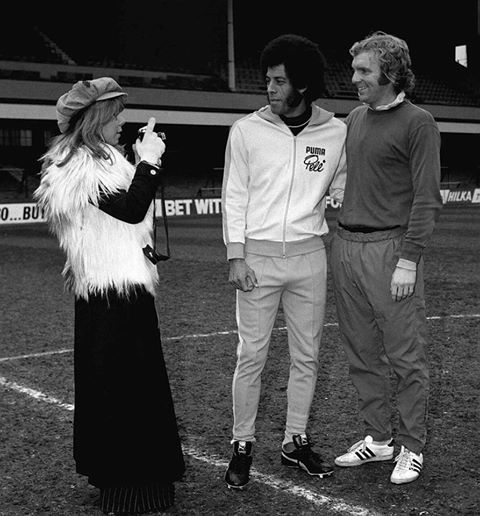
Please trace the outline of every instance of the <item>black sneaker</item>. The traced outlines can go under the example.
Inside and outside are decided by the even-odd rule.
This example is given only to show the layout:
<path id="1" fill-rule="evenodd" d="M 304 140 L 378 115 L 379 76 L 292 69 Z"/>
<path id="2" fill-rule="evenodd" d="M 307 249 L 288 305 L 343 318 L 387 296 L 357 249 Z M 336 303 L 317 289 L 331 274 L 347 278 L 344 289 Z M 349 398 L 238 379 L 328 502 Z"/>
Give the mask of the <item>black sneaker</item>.
<path id="1" fill-rule="evenodd" d="M 287 452 L 282 448 L 281 460 L 282 464 L 293 467 L 297 467 L 305 471 L 310 475 L 322 478 L 329 476 L 333 473 L 333 467 L 323 460 L 322 456 L 311 449 L 312 444 L 307 435 L 293 435 L 293 442 L 296 449 L 291 452 Z"/>
<path id="2" fill-rule="evenodd" d="M 233 455 L 231 459 L 225 475 L 225 480 L 227 484 L 228 488 L 230 488 L 242 490 L 249 481 L 249 473 L 252 462 L 252 458 L 251 454 L 252 450 L 252 442 L 246 441 L 235 441 L 233 447 Z"/>

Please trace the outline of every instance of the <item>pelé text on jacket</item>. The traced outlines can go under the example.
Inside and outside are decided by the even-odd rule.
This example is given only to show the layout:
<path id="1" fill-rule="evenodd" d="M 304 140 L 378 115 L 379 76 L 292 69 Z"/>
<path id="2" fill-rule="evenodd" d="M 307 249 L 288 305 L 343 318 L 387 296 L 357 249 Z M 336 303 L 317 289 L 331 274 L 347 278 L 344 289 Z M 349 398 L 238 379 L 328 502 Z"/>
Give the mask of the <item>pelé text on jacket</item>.
<path id="1" fill-rule="evenodd" d="M 323 172 L 326 161 L 325 159 L 321 159 L 320 156 L 325 156 L 325 148 L 306 146 L 306 155 L 304 159 L 304 163 L 307 171 L 314 172 Z"/>

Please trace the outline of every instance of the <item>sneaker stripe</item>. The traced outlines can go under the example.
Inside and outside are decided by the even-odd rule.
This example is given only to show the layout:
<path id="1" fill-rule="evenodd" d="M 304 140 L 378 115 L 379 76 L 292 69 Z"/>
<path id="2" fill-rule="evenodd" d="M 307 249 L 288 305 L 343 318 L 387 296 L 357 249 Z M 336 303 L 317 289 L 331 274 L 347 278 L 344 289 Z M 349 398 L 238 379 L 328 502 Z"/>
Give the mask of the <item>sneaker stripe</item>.
<path id="1" fill-rule="evenodd" d="M 356 453 L 355 453 L 360 460 L 367 460 L 372 458 L 376 456 L 375 455 L 368 447 L 364 449 L 366 450 L 357 450 Z"/>

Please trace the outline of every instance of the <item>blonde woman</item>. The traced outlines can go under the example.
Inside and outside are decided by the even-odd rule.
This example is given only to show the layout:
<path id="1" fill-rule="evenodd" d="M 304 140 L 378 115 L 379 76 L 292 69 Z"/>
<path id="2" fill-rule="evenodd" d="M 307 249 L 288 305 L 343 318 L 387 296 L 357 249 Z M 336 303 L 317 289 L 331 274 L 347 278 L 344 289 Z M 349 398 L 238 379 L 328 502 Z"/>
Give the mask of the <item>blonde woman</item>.
<path id="1" fill-rule="evenodd" d="M 79 81 L 59 99 L 56 106 L 59 132 L 43 158 L 41 183 L 34 196 L 45 211 L 50 228 L 67 257 L 63 273 L 67 287 L 75 297 L 75 348 L 74 359 L 75 405 L 73 447 L 77 472 L 88 477 L 88 482 L 100 489 L 100 507 L 105 514 L 142 514 L 164 510 L 174 503 L 174 482 L 182 477 L 185 468 L 168 377 L 163 356 L 154 299 L 159 279 L 157 269 L 145 249 L 152 246 L 153 201 L 160 177 L 160 160 L 166 146 L 154 130 L 155 118 L 149 120 L 143 139 L 135 141 L 134 148 L 138 161 L 135 167 L 124 157 L 119 141 L 125 120 L 122 115 L 127 95 L 112 78 L 104 77 L 89 81 Z"/>

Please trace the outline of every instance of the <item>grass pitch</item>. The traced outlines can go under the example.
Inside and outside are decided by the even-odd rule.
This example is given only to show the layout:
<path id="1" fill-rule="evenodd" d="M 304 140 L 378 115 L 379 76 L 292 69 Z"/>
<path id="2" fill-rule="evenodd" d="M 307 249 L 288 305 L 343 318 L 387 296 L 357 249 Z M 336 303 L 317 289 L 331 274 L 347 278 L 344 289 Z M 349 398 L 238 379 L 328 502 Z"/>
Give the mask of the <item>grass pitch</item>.
<path id="1" fill-rule="evenodd" d="M 425 274 L 431 383 L 428 432 L 424 471 L 417 482 L 399 487 L 389 483 L 392 463 L 367 464 L 359 468 L 337 469 L 332 477 L 320 481 L 281 465 L 279 452 L 284 430 L 288 360 L 284 315 L 279 311 L 263 379 L 252 480 L 247 491 L 239 493 L 227 490 L 222 477 L 231 452 L 231 379 L 236 361 L 235 293 L 227 282 L 228 269 L 221 237 L 221 219 L 217 216 L 170 218 L 172 260 L 160 264 L 161 286 L 157 303 L 164 350 L 187 462 L 186 478 L 177 484 L 177 505 L 171 513 L 185 515 L 329 515 L 333 514 L 378 515 L 478 515 L 480 508 L 479 439 L 480 349 L 479 342 L 480 304 L 480 210 L 476 207 L 444 207 L 425 257 Z M 76 474 L 71 451 L 73 388 L 73 298 L 64 292 L 60 274 L 65 259 L 44 225 L 0 227 L 0 383 L 2 467 L 0 502 L 0 516 L 96 515 L 97 492 Z M 351 384 L 336 322 L 334 302 L 329 278 L 327 310 L 317 387 L 308 429 L 316 446 L 332 459 L 362 436 L 356 409 L 356 394 Z M 328 212 L 329 225 L 334 226 L 335 211 Z"/>

